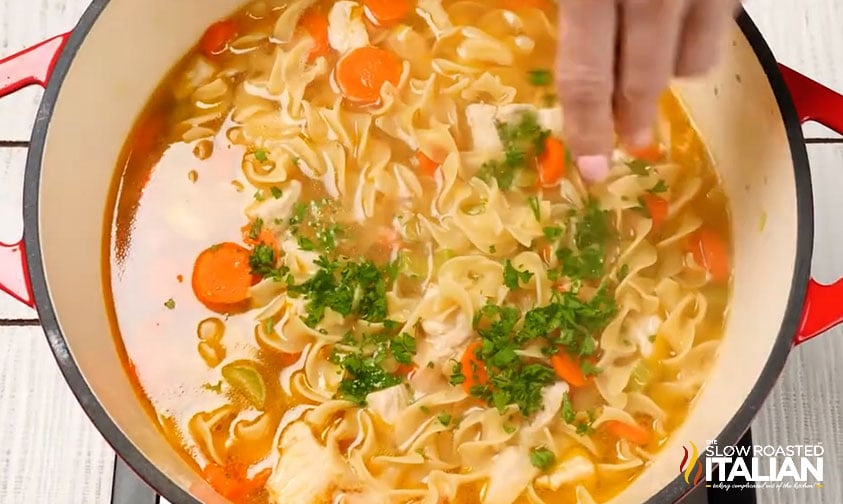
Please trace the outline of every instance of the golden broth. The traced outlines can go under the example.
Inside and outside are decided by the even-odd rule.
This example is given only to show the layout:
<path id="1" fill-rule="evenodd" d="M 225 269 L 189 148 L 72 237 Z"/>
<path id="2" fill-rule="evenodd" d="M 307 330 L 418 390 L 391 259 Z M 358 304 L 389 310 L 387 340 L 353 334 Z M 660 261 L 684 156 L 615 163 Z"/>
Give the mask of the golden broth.
<path id="1" fill-rule="evenodd" d="M 729 296 L 728 279 L 713 279 L 698 262 L 728 260 L 728 245 L 719 254 L 698 250 L 700 226 L 727 245 L 731 236 L 727 204 L 705 149 L 673 96 L 663 97 L 661 139 L 667 148 L 660 161 L 647 163 L 627 157 L 618 162 L 609 183 L 587 190 L 569 163 L 561 179 L 538 185 L 536 173 L 544 165 L 529 152 L 507 191 L 495 175 L 485 180 L 516 212 L 537 204 L 540 229 L 527 247 L 511 237 L 480 248 L 481 236 L 456 251 L 431 234 L 429 223 L 441 223 L 461 213 L 467 223 L 493 212 L 491 201 L 468 182 L 488 166 L 476 161 L 476 128 L 466 118 L 466 103 L 523 103 L 552 108 L 552 94 L 535 70 L 552 68 L 553 35 L 546 30 L 555 16 L 550 2 L 446 1 L 441 4 L 452 25 L 476 25 L 511 50 L 512 61 L 466 62 L 461 37 L 436 36 L 436 13 L 408 14 L 405 24 L 382 29 L 364 21 L 372 44 L 414 54 L 398 92 L 399 104 L 391 111 L 374 112 L 385 122 L 366 122 L 375 106 L 336 100 L 338 51 L 326 51 L 323 71 L 303 90 L 299 124 L 284 123 L 292 113 L 270 91 L 278 51 L 293 52 L 308 30 L 296 30 L 290 42 L 277 43 L 269 39 L 284 11 L 284 2 L 254 2 L 231 17 L 225 28 L 238 34 L 221 54 L 208 56 L 208 36 L 171 71 L 143 111 L 125 147 L 115 187 L 107 269 L 116 325 L 132 376 L 167 438 L 222 492 L 238 503 L 273 503 L 264 483 L 271 472 L 279 470 L 279 433 L 319 403 L 301 384 L 310 369 L 338 369 L 345 380 L 355 376 L 330 358 L 345 342 L 310 340 L 296 352 L 280 351 L 292 308 L 286 304 L 269 317 L 259 286 L 283 296 L 269 279 L 251 289 L 245 305 L 214 311 L 198 300 L 191 282 L 197 256 L 223 242 L 242 244 L 256 221 L 243 214 L 284 198 L 292 184 L 300 184 L 299 206 L 263 223 L 283 246 L 297 247 L 296 255 L 323 246 L 322 254 L 397 267 L 389 301 L 389 319 L 407 320 L 394 306 L 401 301 L 422 305 L 444 266 L 465 255 L 501 265 L 533 249 L 547 273 L 565 270 L 558 253 L 580 225 L 564 222 L 569 209 L 585 222 L 577 197 L 595 199 L 619 237 L 604 240 L 599 279 L 557 275 L 545 298 L 581 286 L 578 296 L 587 302 L 602 286 L 625 315 L 602 321 L 589 362 L 610 363 L 601 373 L 629 373 L 623 392 L 650 399 L 664 418 L 636 411 L 629 415 L 649 437 L 636 442 L 599 422 L 606 411 L 607 386 L 598 373 L 583 386 L 566 388 L 563 410 L 547 423 L 555 463 L 541 471 L 514 502 L 577 503 L 580 490 L 602 503 L 624 489 L 647 465 L 627 464 L 635 446 L 654 453 L 686 416 L 721 334 Z M 414 147 L 398 133 L 402 107 L 427 81 L 437 86 L 439 98 L 429 96 L 410 124 L 441 140 L 441 124 L 461 156 L 452 187 L 443 175 L 449 162 L 440 141 L 421 146 L 434 157 L 437 173 L 427 176 Z M 418 470 L 374 463 L 374 456 L 413 456 L 396 445 L 395 427 L 372 413 L 376 447 L 367 462 L 373 477 L 410 492 L 389 502 L 426 502 Z M 428 448 L 449 460 L 458 460 L 456 436 L 460 423 L 494 407 L 467 390 L 466 397 L 427 412 L 447 427 Z M 359 407 L 348 406 L 314 429 L 321 444 L 337 440 L 336 448 L 344 457 L 362 449 L 363 424 L 353 419 Z M 618 467 L 613 471 L 597 471 L 552 489 L 536 482 L 575 457 Z M 465 478 L 448 503 L 481 503 L 490 489 L 486 479 L 470 480 L 475 466 L 449 467 L 444 473 Z M 406 402 L 406 411 L 425 401 L 413 383 L 429 366 L 415 361 L 408 373 L 393 349 L 395 334 L 381 370 L 411 385 L 416 400 Z M 534 277 L 516 282 L 497 302 L 525 313 L 538 305 L 537 294 L 520 284 L 538 285 Z M 626 313 L 656 303 L 646 315 L 662 321 L 647 341 L 630 339 L 635 325 Z M 508 409 L 501 426 L 512 437 L 496 448 L 500 451 L 529 428 L 532 420 Z M 313 170 L 341 149 L 345 181 Z M 461 360 L 458 351 L 435 362 L 437 387 L 454 378 L 451 362 Z M 348 190 L 370 168 L 375 151 L 388 153 L 389 168 Z M 416 359 L 429 346 L 421 318 L 412 328 Z M 657 259 L 637 269 L 622 261 L 641 256 L 640 249 L 652 250 Z M 464 271 L 469 293 L 491 270 Z M 516 362 L 552 368 L 549 356 L 535 353 Z M 611 352 L 602 348 L 613 319 L 619 326 Z M 309 150 L 302 157 L 283 146 L 294 136 Z M 653 215 L 673 206 L 680 210 L 659 217 L 659 230 L 652 231 Z M 314 371 L 324 387 L 335 386 L 328 371 Z M 318 1 L 312 9 L 328 13 L 334 2 Z M 475 87 L 482 74 L 496 78 L 496 83 Z M 439 202 L 458 198 L 453 193 L 464 195 L 445 212 Z M 693 331 L 686 342 L 670 324 Z M 466 429 L 465 440 L 476 440 L 486 435 Z M 369 202 L 359 194 L 378 186 Z M 565 419 L 565 403 L 572 409 L 576 420 Z M 290 257 L 279 250 L 274 267 Z M 336 130 L 331 113 L 348 127 Z M 518 23 L 500 8 L 514 8 Z M 337 327 L 360 328 L 345 319 Z M 295 233 L 288 219 L 300 216 Z M 282 162 L 286 177 L 276 176 Z M 446 385 L 459 392 L 460 382 Z"/>

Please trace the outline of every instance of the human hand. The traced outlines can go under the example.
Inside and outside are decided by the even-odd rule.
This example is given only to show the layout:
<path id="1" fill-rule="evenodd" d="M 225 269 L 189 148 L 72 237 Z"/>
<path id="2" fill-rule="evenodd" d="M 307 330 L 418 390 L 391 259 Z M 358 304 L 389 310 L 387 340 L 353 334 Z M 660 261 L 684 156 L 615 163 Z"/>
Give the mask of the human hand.
<path id="1" fill-rule="evenodd" d="M 559 45 L 557 49 L 557 81 L 558 95 L 565 115 L 564 136 L 584 178 L 592 183 L 603 180 L 609 172 L 609 157 L 613 149 L 616 132 L 623 145 L 633 149 L 649 147 L 654 140 L 653 128 L 656 122 L 660 97 L 672 76 L 685 77 L 698 75 L 710 69 L 717 62 L 726 30 L 740 0 L 559 0 Z"/>

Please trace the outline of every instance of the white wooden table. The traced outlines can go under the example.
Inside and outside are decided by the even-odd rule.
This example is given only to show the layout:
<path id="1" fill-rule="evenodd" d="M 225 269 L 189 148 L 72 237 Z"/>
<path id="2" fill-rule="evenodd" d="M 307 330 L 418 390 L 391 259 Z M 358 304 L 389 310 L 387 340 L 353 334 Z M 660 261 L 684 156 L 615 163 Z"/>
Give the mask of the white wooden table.
<path id="1" fill-rule="evenodd" d="M 0 504 L 108 504 L 110 500 L 114 455 L 81 410 L 60 375 L 40 329 L 36 312 L 0 295 Z M 812 492 L 761 490 L 757 498 L 761 504 L 843 504 L 843 371 L 838 364 L 843 357 L 843 330 L 838 329 L 795 350 L 777 387 L 752 427 L 755 444 L 822 444 L 825 448 L 825 488 Z M 781 62 L 843 92 L 843 3 L 839 0 L 747 0 L 747 8 Z M 819 281 L 831 281 L 843 275 L 843 171 L 843 138 L 817 125 L 806 126 L 814 181 L 816 222 L 814 272 Z M 0 102 L 0 180 L 13 182 L 0 185 L 0 242 L 16 242 L 21 233 L 19 214 L 26 147 L 41 92 L 34 86 Z M 73 27 L 86 6 L 87 0 L 0 0 L 0 55 L 9 54 Z"/>

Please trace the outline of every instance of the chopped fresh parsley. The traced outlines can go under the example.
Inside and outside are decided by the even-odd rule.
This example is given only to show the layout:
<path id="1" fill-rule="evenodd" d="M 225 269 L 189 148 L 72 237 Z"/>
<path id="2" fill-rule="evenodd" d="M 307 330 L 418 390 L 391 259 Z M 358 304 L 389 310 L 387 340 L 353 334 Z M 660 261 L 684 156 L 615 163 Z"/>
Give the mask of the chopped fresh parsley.
<path id="1" fill-rule="evenodd" d="M 283 195 L 283 191 L 279 188 L 276 186 L 269 188 L 274 199 L 280 199 Z"/>
<path id="2" fill-rule="evenodd" d="M 529 80 L 532 85 L 540 87 L 547 86 L 551 83 L 552 79 L 552 75 L 550 71 L 546 69 L 535 69 L 528 72 Z"/>
<path id="3" fill-rule="evenodd" d="M 292 215 L 289 219 L 290 230 L 296 237 L 300 248 L 307 251 L 316 251 L 333 252 L 336 248 L 339 237 L 344 233 L 340 225 L 332 221 L 330 213 L 334 209 L 329 200 L 323 199 L 308 203 L 298 202 L 294 204 Z"/>
<path id="4" fill-rule="evenodd" d="M 554 466 L 556 462 L 556 456 L 552 451 L 544 447 L 531 449 L 530 456 L 531 464 L 542 471 L 546 471 Z"/>
<path id="5" fill-rule="evenodd" d="M 553 241 L 559 238 L 564 234 L 564 230 L 559 227 L 554 226 L 550 227 L 544 227 L 543 232 L 544 236 L 549 240 Z"/>
<path id="6" fill-rule="evenodd" d="M 286 273 L 286 267 L 276 268 L 276 254 L 274 249 L 270 246 L 262 242 L 255 245 L 249 259 L 249 263 L 252 274 L 261 276 L 263 278 L 272 278 L 279 281 Z"/>
<path id="7" fill-rule="evenodd" d="M 538 197 L 534 195 L 535 196 L 531 196 L 527 199 L 530 209 L 531 209 L 536 220 L 540 222 L 541 220 L 541 216 L 540 203 Z"/>
<path id="8" fill-rule="evenodd" d="M 387 270 L 380 268 L 368 260 L 359 262 L 331 260 L 323 256 L 315 261 L 319 269 L 312 277 L 302 284 L 288 286 L 288 293 L 292 296 L 304 296 L 308 301 L 305 308 L 308 314 L 305 322 L 312 327 L 319 323 L 324 316 L 325 309 L 328 308 L 346 317 L 352 315 L 372 323 L 383 322 L 387 315 L 387 304 L 386 293 L 389 276 Z"/>
<path id="9" fill-rule="evenodd" d="M 444 426 L 448 426 L 451 422 L 453 416 L 447 413 L 442 413 L 437 416 L 438 421 Z"/>
<path id="10" fill-rule="evenodd" d="M 168 309 L 172 310 L 175 309 L 176 305 L 174 299 L 170 298 L 164 304 L 164 306 Z"/>
<path id="11" fill-rule="evenodd" d="M 568 248 L 561 248 L 556 251 L 556 256 L 562 266 L 560 271 L 550 271 L 549 276 L 552 281 L 562 276 L 583 280 L 597 280 L 603 276 L 608 243 L 614 238 L 615 233 L 611 225 L 609 212 L 600 209 L 595 200 L 590 200 L 581 216 L 573 215 L 572 222 L 575 228 L 574 241 L 575 250 Z"/>
<path id="12" fill-rule="evenodd" d="M 254 154 L 256 159 L 261 162 L 264 162 L 268 160 L 267 154 L 264 150 L 260 149 L 257 149 Z"/>
<path id="13" fill-rule="evenodd" d="M 647 192 L 654 194 L 662 193 L 667 192 L 668 188 L 667 184 L 663 179 L 659 179 L 657 183 L 650 189 L 649 188 Z"/>
<path id="14" fill-rule="evenodd" d="M 639 176 L 644 176 L 648 175 L 649 171 L 649 164 L 645 161 L 637 159 L 630 160 L 626 163 L 632 173 Z"/>
<path id="15" fill-rule="evenodd" d="M 367 396 L 371 393 L 400 384 L 403 380 L 398 376 L 387 372 L 382 365 L 386 355 L 378 353 L 368 356 L 361 353 L 341 353 L 335 352 L 330 359 L 343 370 L 343 378 L 338 388 L 337 397 L 361 405 L 365 405 Z"/>
<path id="16" fill-rule="evenodd" d="M 396 361 L 401 364 L 412 364 L 412 358 L 416 352 L 416 339 L 411 335 L 407 333 L 403 333 L 391 340 L 390 348 Z"/>
<path id="17" fill-rule="evenodd" d="M 258 189 L 254 194 L 254 196 L 253 196 L 256 201 L 263 201 L 265 198 L 262 192 L 262 190 Z"/>
<path id="18" fill-rule="evenodd" d="M 488 250 L 490 254 L 495 254 L 496 252 L 496 247 L 493 243 L 493 245 L 490 245 Z"/>
<path id="19" fill-rule="evenodd" d="M 576 418 L 576 414 L 574 410 L 571 402 L 568 393 L 564 393 L 561 410 L 562 416 L 566 423 L 573 424 Z"/>
<path id="20" fill-rule="evenodd" d="M 586 412 L 587 420 L 581 420 L 577 421 L 576 426 L 576 430 L 577 434 L 582 435 L 587 435 L 593 433 L 595 430 L 593 426 L 594 421 L 596 420 L 596 416 L 594 410 L 589 410 Z"/>
<path id="21" fill-rule="evenodd" d="M 497 122 L 496 126 L 499 137 L 504 148 L 503 159 L 495 159 L 485 162 L 478 173 L 478 177 L 488 182 L 495 178 L 500 189 L 507 190 L 511 188 L 517 172 L 523 168 L 527 167 L 528 160 L 541 154 L 544 148 L 544 143 L 550 132 L 539 125 L 537 115 L 531 111 L 523 111 L 518 118 L 511 122 Z"/>
<path id="22" fill-rule="evenodd" d="M 513 266 L 510 260 L 506 260 L 503 273 L 504 283 L 510 290 L 514 290 L 518 289 L 520 283 L 526 283 L 533 277 L 533 273 L 529 271 L 519 271 Z"/>
<path id="23" fill-rule="evenodd" d="M 462 370 L 461 362 L 454 362 L 451 375 L 448 382 L 452 385 L 460 385 L 462 384 L 467 380 Z"/>
<path id="24" fill-rule="evenodd" d="M 359 335 L 350 331 L 343 338 L 339 345 L 335 346 L 330 358 L 331 362 L 339 366 L 343 376 L 337 394 L 339 398 L 351 401 L 361 405 L 365 405 L 366 396 L 371 393 L 403 383 L 403 377 L 396 373 L 388 373 L 386 364 L 391 360 L 398 364 L 409 364 L 415 352 L 415 340 L 412 335 L 405 333 L 394 335 L 400 324 L 386 319 L 383 323 L 383 330 L 370 334 Z M 423 412 L 429 412 L 426 406 L 420 406 Z"/>
<path id="25" fill-rule="evenodd" d="M 257 240 L 263 228 L 264 222 L 259 216 L 252 223 L 249 232 L 249 238 L 252 240 Z"/>

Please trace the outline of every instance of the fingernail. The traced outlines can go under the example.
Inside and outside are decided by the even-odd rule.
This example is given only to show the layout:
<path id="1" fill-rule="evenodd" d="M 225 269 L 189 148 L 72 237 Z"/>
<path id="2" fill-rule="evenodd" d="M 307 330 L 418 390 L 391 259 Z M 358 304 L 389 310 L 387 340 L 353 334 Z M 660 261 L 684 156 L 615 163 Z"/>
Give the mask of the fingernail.
<path id="1" fill-rule="evenodd" d="M 609 168 L 608 160 L 605 156 L 597 155 L 591 155 L 589 156 L 582 156 L 577 159 L 577 163 L 581 176 L 586 180 L 590 182 L 600 182 L 608 176 Z"/>
<path id="2" fill-rule="evenodd" d="M 633 134 L 630 139 L 630 147 L 634 149 L 641 149 L 649 147 L 654 144 L 654 138 L 653 133 L 651 129 L 644 129 Z"/>

